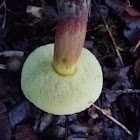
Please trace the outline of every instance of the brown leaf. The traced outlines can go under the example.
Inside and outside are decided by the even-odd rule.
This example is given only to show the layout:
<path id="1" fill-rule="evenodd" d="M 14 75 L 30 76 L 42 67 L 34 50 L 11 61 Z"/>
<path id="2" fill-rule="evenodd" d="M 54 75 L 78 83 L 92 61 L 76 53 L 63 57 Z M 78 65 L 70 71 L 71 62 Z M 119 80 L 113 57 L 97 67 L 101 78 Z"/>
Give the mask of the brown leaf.
<path id="1" fill-rule="evenodd" d="M 28 5 L 26 11 L 27 13 L 31 13 L 34 17 L 41 18 L 43 16 L 41 15 L 42 13 L 43 8 L 42 7 L 38 7 L 30 5 Z"/>
<path id="2" fill-rule="evenodd" d="M 20 125 L 22 126 L 18 126 L 16 131 L 15 138 L 17 140 L 37 140 L 37 137 L 30 125 Z"/>
<path id="3" fill-rule="evenodd" d="M 89 108 L 88 111 L 89 115 L 94 119 L 96 119 L 100 116 L 94 111 L 97 109 L 93 108 Z"/>
<path id="4" fill-rule="evenodd" d="M 139 38 L 140 22 L 140 11 L 139 11 L 135 8 L 131 6 L 128 6 L 128 1 L 124 0 L 105 0 L 106 4 L 113 9 L 113 13 L 114 12 L 118 15 L 119 15 L 122 20 L 126 23 L 127 27 L 124 31 L 124 35 L 132 42 L 134 42 L 138 40 Z"/>
<path id="5" fill-rule="evenodd" d="M 139 30 L 140 26 L 140 12 L 137 10 L 135 8 L 126 6 L 123 13 L 122 12 L 121 19 L 124 20 L 127 25 L 128 28 L 132 30 L 135 30 L 137 27 Z"/>
<path id="6" fill-rule="evenodd" d="M 8 117 L 6 113 L 1 113 L 0 116 L 0 140 L 10 140 L 11 138 L 11 130 L 10 125 L 8 119 Z"/>
<path id="7" fill-rule="evenodd" d="M 140 11 L 139 11 L 133 7 L 127 6 L 124 8 L 125 12 L 127 12 L 130 16 L 139 17 L 140 17 Z"/>

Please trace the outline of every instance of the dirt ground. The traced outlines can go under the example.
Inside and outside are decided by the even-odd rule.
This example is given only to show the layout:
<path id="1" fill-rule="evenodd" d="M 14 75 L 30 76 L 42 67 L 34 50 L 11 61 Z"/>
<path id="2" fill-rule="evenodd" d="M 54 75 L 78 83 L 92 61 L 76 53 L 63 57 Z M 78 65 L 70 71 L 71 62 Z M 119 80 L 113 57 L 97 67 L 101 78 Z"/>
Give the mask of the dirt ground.
<path id="1" fill-rule="evenodd" d="M 0 140 L 80 140 L 140 140 L 140 47 L 140 2 L 137 0 L 126 1 L 128 0 L 91 0 L 91 7 L 86 38 L 84 47 L 90 50 L 96 57 L 99 61 L 102 67 L 104 78 L 104 83 L 102 92 L 100 98 L 88 109 L 80 113 L 66 116 L 64 115 L 60 116 L 52 115 L 42 111 L 27 100 L 22 92 L 20 84 L 22 67 L 26 59 L 31 52 L 40 46 L 54 42 L 56 25 L 58 17 L 55 0 L 7 0 L 0 0 Z"/>

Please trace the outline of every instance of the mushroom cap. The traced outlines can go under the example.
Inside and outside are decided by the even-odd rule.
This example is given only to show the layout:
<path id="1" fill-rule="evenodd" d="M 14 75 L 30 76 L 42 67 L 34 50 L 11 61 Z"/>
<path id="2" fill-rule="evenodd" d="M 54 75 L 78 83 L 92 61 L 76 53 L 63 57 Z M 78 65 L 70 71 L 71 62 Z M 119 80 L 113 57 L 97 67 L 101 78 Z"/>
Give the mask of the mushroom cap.
<path id="1" fill-rule="evenodd" d="M 76 72 L 72 75 L 68 76 L 62 76 L 57 73 L 56 72 L 53 68 L 52 64 L 53 60 L 53 56 L 54 44 L 51 44 L 40 47 L 31 53 L 25 62 L 22 70 L 21 85 L 22 90 L 28 100 L 32 102 L 35 105 L 42 110 L 55 115 L 67 115 L 77 113 L 82 111 L 89 107 L 97 100 L 101 93 L 103 82 L 103 80 L 102 71 L 99 63 L 92 53 L 87 50 L 88 49 L 83 48 L 77 64 Z"/>

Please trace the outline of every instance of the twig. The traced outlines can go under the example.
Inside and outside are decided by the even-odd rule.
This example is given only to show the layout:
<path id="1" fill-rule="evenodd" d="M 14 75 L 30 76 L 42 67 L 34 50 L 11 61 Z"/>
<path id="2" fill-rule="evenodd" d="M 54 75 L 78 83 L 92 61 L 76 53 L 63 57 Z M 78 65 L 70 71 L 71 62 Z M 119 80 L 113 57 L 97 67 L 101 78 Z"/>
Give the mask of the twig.
<path id="1" fill-rule="evenodd" d="M 122 67 L 124 67 L 124 64 L 122 58 L 118 49 L 118 47 L 112 34 L 107 23 L 105 19 L 100 12 L 99 8 L 98 7 L 96 2 L 94 1 L 96 0 L 93 0 L 94 5 L 98 13 L 103 21 L 105 27 L 111 39 L 113 44 L 118 57 L 121 63 Z"/>
<path id="2" fill-rule="evenodd" d="M 6 69 L 6 65 L 2 64 L 0 64 L 0 69 L 6 70 L 4 69 Z"/>
<path id="3" fill-rule="evenodd" d="M 4 17 L 2 26 L 3 30 L 5 28 L 6 18 L 6 10 L 7 12 L 6 5 L 6 1 L 5 0 L 1 3 L 0 8 L 0 10 L 3 6 L 4 8 Z"/>
<path id="4" fill-rule="evenodd" d="M 133 50 L 133 53 L 137 50 L 140 45 L 140 38 L 139 40 L 135 46 Z"/>
<path id="5" fill-rule="evenodd" d="M 4 0 L 4 6 L 3 4 L 4 8 L 4 17 L 2 26 L 3 30 L 5 28 L 6 18 L 6 10 L 7 12 L 6 7 L 6 1 Z"/>
<path id="6" fill-rule="evenodd" d="M 104 115 L 110 119 L 123 129 L 130 135 L 132 136 L 132 133 L 122 124 L 114 118 L 105 112 L 105 111 L 94 104 L 91 106 L 94 106 L 97 110 L 101 111 Z"/>
<path id="7" fill-rule="evenodd" d="M 24 56 L 24 52 L 20 51 L 3 51 L 5 52 L 0 52 L 0 56 L 9 57 L 13 56 L 22 57 Z"/>
<path id="8" fill-rule="evenodd" d="M 126 0 L 128 4 L 128 6 L 132 6 L 131 5 L 129 0 Z"/>
<path id="9" fill-rule="evenodd" d="M 0 10 L 4 5 L 4 1 L 3 1 L 0 6 Z"/>

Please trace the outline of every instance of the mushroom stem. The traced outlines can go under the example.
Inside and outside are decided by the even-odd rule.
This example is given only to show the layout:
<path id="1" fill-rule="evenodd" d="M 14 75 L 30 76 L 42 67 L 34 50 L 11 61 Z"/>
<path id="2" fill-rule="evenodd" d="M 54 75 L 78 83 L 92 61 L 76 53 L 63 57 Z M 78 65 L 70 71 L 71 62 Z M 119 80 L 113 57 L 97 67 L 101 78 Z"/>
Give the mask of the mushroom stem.
<path id="1" fill-rule="evenodd" d="M 57 5 L 59 17 L 58 22 L 56 29 L 55 42 L 54 53 L 53 62 L 53 66 L 57 73 L 58 73 L 61 75 L 71 75 L 75 73 L 76 69 L 76 65 L 79 57 L 81 53 L 82 48 L 84 44 L 86 33 L 88 17 L 89 8 L 90 0 L 57 0 Z"/>

